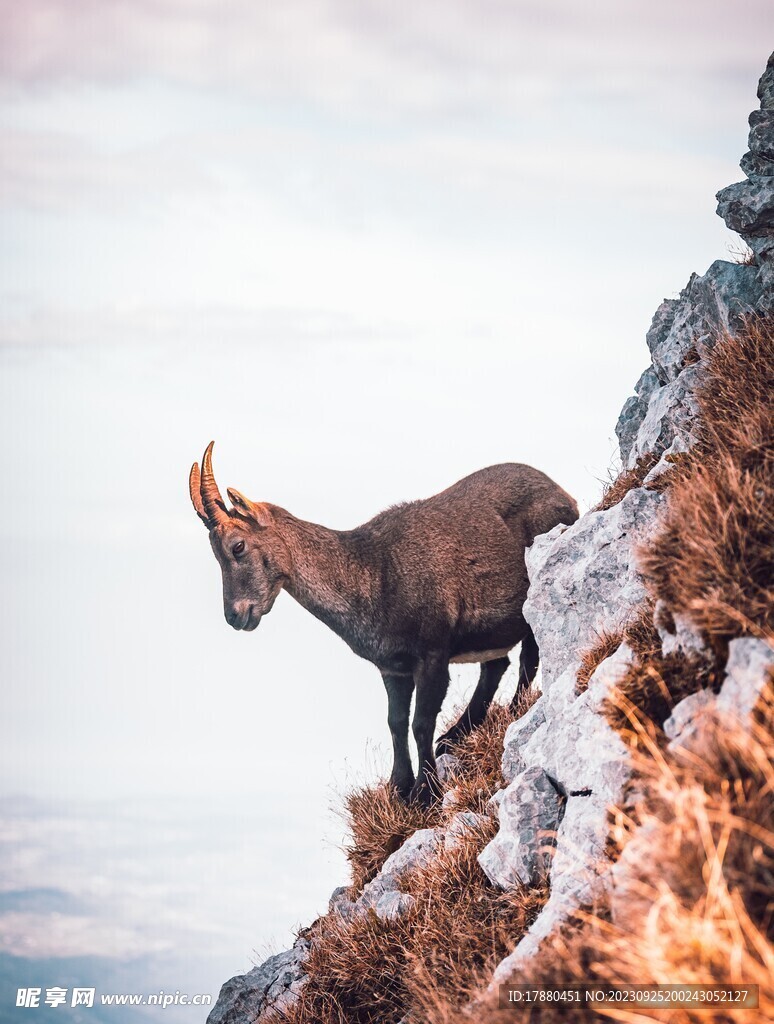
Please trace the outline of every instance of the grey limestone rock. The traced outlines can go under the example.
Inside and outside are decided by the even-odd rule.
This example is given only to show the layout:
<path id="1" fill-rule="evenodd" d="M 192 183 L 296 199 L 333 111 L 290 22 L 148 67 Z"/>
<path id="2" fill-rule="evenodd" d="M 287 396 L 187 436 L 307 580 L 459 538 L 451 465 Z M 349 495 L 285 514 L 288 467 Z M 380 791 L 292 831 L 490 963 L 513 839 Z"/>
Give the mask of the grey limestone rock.
<path id="1" fill-rule="evenodd" d="M 452 818 L 446 829 L 444 839 L 444 846 L 446 850 L 454 849 L 465 836 L 487 820 L 488 816 L 470 811 L 461 811 Z"/>
<path id="2" fill-rule="evenodd" d="M 581 906 L 591 904 L 598 894 L 609 884 L 608 873 L 609 868 L 604 849 L 607 832 L 607 804 L 593 795 L 569 797 L 557 835 L 557 845 L 550 873 L 550 896 L 542 911 L 511 953 L 496 967 L 490 988 L 505 982 L 510 978 L 528 971 L 530 962 L 538 953 L 541 943 L 566 922 Z"/>
<path id="3" fill-rule="evenodd" d="M 774 109 L 774 52 L 769 58 L 765 69 L 759 81 L 757 91 L 757 95 L 761 102 L 761 109 Z"/>
<path id="4" fill-rule="evenodd" d="M 708 712 L 731 717 L 747 728 L 754 709 L 767 683 L 774 680 L 774 652 L 769 644 L 761 639 L 745 637 L 730 641 L 724 681 L 717 695 L 708 690 L 701 690 L 685 698 L 675 706 L 670 717 L 664 724 L 664 731 L 670 739 L 670 748 L 681 747 L 689 743 L 701 727 L 702 716 Z"/>
<path id="5" fill-rule="evenodd" d="M 682 614 L 666 613 L 664 602 L 660 600 L 656 602 L 654 613 L 654 622 L 662 642 L 662 654 L 667 655 L 679 653 L 689 656 L 700 656 L 705 653 L 705 641 L 688 616 Z"/>
<path id="6" fill-rule="evenodd" d="M 361 913 L 371 908 L 375 908 L 386 892 L 400 892 L 400 881 L 407 872 L 427 864 L 433 857 L 443 842 L 443 833 L 441 829 L 428 828 L 417 831 L 406 840 L 401 847 L 388 857 L 378 875 L 364 887 L 360 897 L 355 901 L 353 913 Z"/>
<path id="7" fill-rule="evenodd" d="M 487 803 L 487 806 L 494 812 L 498 811 L 504 797 L 506 789 L 498 789 L 492 796 Z"/>
<path id="8" fill-rule="evenodd" d="M 635 395 L 627 399 L 621 412 L 615 427 L 616 435 L 618 439 L 622 462 L 626 463 L 634 440 L 645 417 L 651 395 L 660 385 L 657 373 L 651 364 L 643 373 L 635 386 Z"/>
<path id="9" fill-rule="evenodd" d="M 436 760 L 436 768 L 438 777 L 441 782 L 451 781 L 459 772 L 461 765 L 460 759 L 451 754 L 445 753 L 438 756 Z"/>
<path id="10" fill-rule="evenodd" d="M 380 919 L 385 921 L 394 920 L 405 915 L 414 906 L 416 901 L 410 894 L 397 891 L 386 891 L 379 899 L 374 908 L 375 913 Z"/>
<path id="11" fill-rule="evenodd" d="M 305 981 L 304 965 L 309 949 L 309 940 L 300 936 L 292 948 L 270 957 L 263 963 L 245 974 L 233 977 L 222 986 L 218 999 L 207 1019 L 207 1024 L 242 1024 L 249 1020 L 256 1020 L 266 1007 L 281 1005 L 287 1008 L 297 997 L 299 987 Z"/>
<path id="12" fill-rule="evenodd" d="M 577 697 L 575 690 L 575 673 L 569 670 L 557 682 L 552 696 L 557 703 L 560 695 L 563 701 L 558 714 L 547 716 L 547 722 L 537 730 L 524 748 L 522 756 L 527 766 L 544 770 L 566 795 L 594 793 L 609 800 L 615 800 L 629 774 L 627 753 L 622 741 L 598 712 L 602 702 L 630 664 L 632 653 L 623 643 L 616 652 L 602 663 L 591 678 L 586 692 Z"/>
<path id="13" fill-rule="evenodd" d="M 760 235 L 774 229 L 774 184 L 770 176 L 750 175 L 748 180 L 730 185 L 717 193 L 719 215 L 724 219 L 728 227 L 742 235 Z"/>
<path id="14" fill-rule="evenodd" d="M 718 710 L 730 714 L 744 722 L 748 720 L 767 683 L 774 681 L 774 652 L 769 644 L 761 639 L 746 637 L 730 641 L 725 678 L 718 696 Z"/>
<path id="15" fill-rule="evenodd" d="M 453 806 L 458 803 L 460 792 L 459 787 L 454 787 L 445 792 L 442 799 L 442 804 L 443 810 Z"/>
<path id="16" fill-rule="evenodd" d="M 738 232 L 753 251 L 756 274 L 761 291 L 761 306 L 769 310 L 774 304 L 774 104 L 772 97 L 774 90 L 774 70 L 771 57 L 759 84 L 758 95 L 761 100 L 761 109 L 751 112 L 749 119 L 750 130 L 748 138 L 749 152 L 743 156 L 740 165 L 747 179 L 728 186 L 717 193 L 718 212 L 730 229 Z"/>
<path id="17" fill-rule="evenodd" d="M 608 831 L 607 810 L 609 805 L 606 799 L 595 794 L 569 797 L 557 838 L 557 846 L 551 869 L 551 888 L 557 895 L 565 897 L 575 908 L 592 901 L 600 889 L 600 880 L 606 872 L 609 866 L 605 852 L 605 844 Z"/>
<path id="18" fill-rule="evenodd" d="M 747 177 L 752 177 L 756 175 L 761 176 L 769 176 L 774 175 L 774 159 L 770 159 L 751 152 L 746 152 L 740 161 L 740 167 Z"/>
<path id="19" fill-rule="evenodd" d="M 718 330 L 727 329 L 736 323 L 740 315 L 758 307 L 760 291 L 756 281 L 757 272 L 754 267 L 719 260 L 714 262 L 703 276 L 692 274 L 687 285 L 676 299 L 665 300 L 657 310 L 646 336 L 654 368 L 662 385 L 678 379 L 692 350 L 700 354 L 714 344 Z"/>
<path id="20" fill-rule="evenodd" d="M 328 910 L 329 914 L 337 914 L 343 917 L 347 917 L 351 915 L 354 910 L 355 905 L 350 895 L 351 891 L 349 886 L 336 887 L 329 900 Z"/>
<path id="21" fill-rule="evenodd" d="M 564 800 L 549 776 L 540 768 L 528 768 L 517 776 L 506 790 L 499 808 L 500 827 L 496 837 L 487 845 L 478 857 L 479 864 L 491 882 L 505 890 L 520 884 L 533 885 L 544 879 L 548 872 L 555 834 L 561 818 Z"/>
<path id="22" fill-rule="evenodd" d="M 716 343 L 719 332 L 735 329 L 742 316 L 766 306 L 760 268 L 718 260 L 714 262 L 703 276 L 693 274 L 677 299 L 665 299 L 656 312 L 646 337 L 653 364 L 641 376 L 636 389 L 637 395 L 624 404 L 616 428 L 623 467 L 631 470 L 643 456 L 653 453 L 663 456 L 659 466 L 648 475 L 651 481 L 669 466 L 665 457 L 689 449 L 695 441 L 693 432 L 697 409 L 693 395 L 701 368 L 693 364 Z M 773 191 L 762 187 L 755 193 L 760 203 L 765 203 L 763 196 Z M 737 208 L 742 200 L 734 193 L 729 195 Z"/>
<path id="23" fill-rule="evenodd" d="M 535 767 L 541 766 L 551 782 L 568 795 L 556 836 L 556 845 L 550 869 L 550 896 L 543 910 L 512 952 L 496 969 L 492 984 L 496 985 L 525 969 L 543 941 L 559 927 L 580 907 L 593 901 L 604 888 L 609 865 L 604 851 L 608 828 L 608 808 L 619 801 L 631 772 L 626 748 L 599 713 L 601 704 L 634 658 L 633 651 L 622 643 L 615 653 L 600 664 L 590 679 L 587 691 L 579 697 L 575 693 L 575 672 L 569 669 L 556 682 L 546 701 L 546 723 L 537 730 L 526 746 L 523 756 Z M 506 881 L 511 864 L 518 863 L 518 849 L 508 854 L 495 844 L 490 863 L 483 869 Z M 501 864 L 495 857 L 501 853 Z"/>
<path id="24" fill-rule="evenodd" d="M 643 481 L 643 486 L 650 488 L 665 474 L 674 469 L 677 456 L 688 451 L 693 443 L 693 436 L 677 434 L 672 441 L 668 448 L 663 451 L 658 461 L 649 471 Z"/>
<path id="25" fill-rule="evenodd" d="M 389 856 L 385 862 L 380 874 L 382 878 L 386 876 L 399 877 L 408 871 L 425 864 L 430 859 L 442 840 L 441 830 L 430 828 L 417 830 L 403 843 L 401 847 Z"/>
<path id="26" fill-rule="evenodd" d="M 525 555 L 531 586 L 523 611 L 534 632 L 540 649 L 544 692 L 549 692 L 556 679 L 569 668 L 577 671 L 581 652 L 592 643 L 600 629 L 613 629 L 646 599 L 645 588 L 634 562 L 634 548 L 653 526 L 663 496 L 657 492 L 636 487 L 611 509 L 586 514 L 571 527 L 563 530 L 556 529 L 536 539 Z"/>
<path id="27" fill-rule="evenodd" d="M 704 713 L 715 706 L 716 700 L 715 696 L 710 690 L 702 689 L 680 701 L 673 709 L 671 714 L 664 724 L 664 731 L 671 741 L 670 748 L 676 744 L 682 745 L 686 739 L 693 735 L 696 723 L 700 721 Z"/>
<path id="28" fill-rule="evenodd" d="M 675 379 L 658 389 L 652 396 L 642 422 L 629 451 L 626 468 L 632 469 L 641 457 L 654 453 L 662 455 L 669 450 L 672 454 L 676 441 L 679 450 L 685 450 L 695 442 L 694 429 L 697 407 L 693 393 L 699 367 L 692 366 L 687 368 Z"/>
<path id="29" fill-rule="evenodd" d="M 622 462 L 626 462 L 634 439 L 638 432 L 647 410 L 647 404 L 641 400 L 638 396 L 634 395 L 626 399 L 618 418 L 615 428 L 616 435 L 618 439 L 620 453 Z"/>
<path id="30" fill-rule="evenodd" d="M 502 761 L 502 775 L 506 783 L 510 783 L 525 767 L 521 751 L 537 729 L 545 722 L 545 702 L 543 698 L 539 698 L 527 712 L 508 726 L 505 734 Z"/>
<path id="31" fill-rule="evenodd" d="M 748 144 L 750 153 L 759 158 L 769 161 L 774 160 L 774 109 L 768 109 L 753 111 L 749 117 L 750 132 L 748 138 Z"/>

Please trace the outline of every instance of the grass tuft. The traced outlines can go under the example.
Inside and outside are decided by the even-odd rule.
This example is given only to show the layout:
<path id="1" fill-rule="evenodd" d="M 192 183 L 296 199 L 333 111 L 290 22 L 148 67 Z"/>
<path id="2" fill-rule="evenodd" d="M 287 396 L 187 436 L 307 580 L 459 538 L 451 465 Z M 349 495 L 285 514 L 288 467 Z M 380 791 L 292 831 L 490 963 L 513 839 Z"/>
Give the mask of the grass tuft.
<path id="1" fill-rule="evenodd" d="M 623 628 L 616 630 L 602 629 L 598 631 L 596 638 L 592 645 L 584 650 L 581 655 L 581 663 L 576 678 L 576 693 L 580 694 L 586 691 L 589 682 L 592 676 L 601 663 L 614 654 L 623 641 Z"/>
<path id="2" fill-rule="evenodd" d="M 641 663 L 650 660 L 661 651 L 661 640 L 653 621 L 653 605 L 647 601 L 636 617 L 624 625 L 612 630 L 600 630 L 593 644 L 581 653 L 581 664 L 576 677 L 576 693 L 585 692 L 592 675 L 600 664 L 617 650 L 621 643 L 627 643 Z"/>
<path id="3" fill-rule="evenodd" d="M 640 457 L 632 469 L 620 472 L 605 488 L 602 497 L 599 502 L 591 511 L 596 512 L 610 509 L 619 503 L 632 489 L 642 486 L 644 479 L 659 460 L 661 453 L 648 453 Z"/>
<path id="4" fill-rule="evenodd" d="M 635 661 L 622 676 L 610 696 L 603 701 L 601 712 L 612 727 L 616 729 L 629 746 L 636 749 L 642 745 L 644 736 L 664 742 L 663 725 L 678 702 L 701 689 L 715 689 L 719 676 L 713 664 L 697 657 L 690 658 L 677 654 L 664 657 L 658 656 Z"/>
<path id="5" fill-rule="evenodd" d="M 345 853 L 351 869 L 351 883 L 353 896 L 359 893 L 366 884 L 373 879 L 389 856 L 394 852 L 418 829 L 433 827 L 438 823 L 440 812 L 438 805 L 426 809 L 416 803 L 405 803 L 392 786 L 386 783 L 381 783 L 376 786 L 354 790 L 345 797 L 345 815 L 351 839 L 345 847 Z"/>

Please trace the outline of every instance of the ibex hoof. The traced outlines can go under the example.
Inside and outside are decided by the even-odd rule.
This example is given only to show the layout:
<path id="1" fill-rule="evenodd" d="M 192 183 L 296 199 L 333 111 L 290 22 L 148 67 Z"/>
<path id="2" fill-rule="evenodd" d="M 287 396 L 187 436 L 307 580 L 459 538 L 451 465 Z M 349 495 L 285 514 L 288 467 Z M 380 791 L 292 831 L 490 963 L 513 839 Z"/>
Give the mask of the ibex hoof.
<path id="1" fill-rule="evenodd" d="M 422 807 L 429 808 L 438 798 L 437 788 L 427 781 L 416 782 L 411 792 L 409 799 L 409 803 L 415 803 Z"/>
<path id="2" fill-rule="evenodd" d="M 400 799 L 405 803 L 411 802 L 411 794 L 415 785 L 415 781 L 413 775 L 409 779 L 401 782 L 391 778 L 389 784 L 396 792 Z"/>
<path id="3" fill-rule="evenodd" d="M 440 737 L 436 744 L 435 751 L 435 756 L 438 757 L 444 754 L 448 754 L 453 752 L 453 748 L 459 739 L 459 736 L 452 733 L 453 732 L 448 732 Z"/>

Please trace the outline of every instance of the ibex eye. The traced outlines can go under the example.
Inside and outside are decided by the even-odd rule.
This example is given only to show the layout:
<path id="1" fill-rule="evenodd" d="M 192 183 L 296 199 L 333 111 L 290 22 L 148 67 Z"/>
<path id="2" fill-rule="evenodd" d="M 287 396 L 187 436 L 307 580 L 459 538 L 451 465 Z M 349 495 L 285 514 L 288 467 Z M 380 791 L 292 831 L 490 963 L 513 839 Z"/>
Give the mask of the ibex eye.
<path id="1" fill-rule="evenodd" d="M 245 541 L 239 541 L 234 545 L 232 549 L 232 553 L 236 556 L 240 555 L 244 552 L 245 548 Z"/>

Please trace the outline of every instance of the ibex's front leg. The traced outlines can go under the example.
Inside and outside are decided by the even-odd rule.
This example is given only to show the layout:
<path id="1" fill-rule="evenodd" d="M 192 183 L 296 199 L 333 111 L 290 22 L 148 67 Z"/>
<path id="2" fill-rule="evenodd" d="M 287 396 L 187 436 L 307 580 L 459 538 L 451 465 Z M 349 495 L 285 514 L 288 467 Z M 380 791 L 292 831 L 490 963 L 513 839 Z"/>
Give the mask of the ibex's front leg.
<path id="1" fill-rule="evenodd" d="M 416 690 L 416 702 L 413 723 L 413 731 L 417 747 L 419 764 L 417 781 L 411 793 L 411 798 L 427 806 L 440 792 L 433 752 L 433 742 L 436 720 L 449 685 L 448 657 L 429 656 L 417 668 L 414 675 Z"/>
<path id="2" fill-rule="evenodd" d="M 394 763 L 390 781 L 404 800 L 408 799 L 415 779 L 411 762 L 408 741 L 410 706 L 411 698 L 414 687 L 414 681 L 412 676 L 384 674 L 383 678 L 388 698 L 388 722 L 393 743 Z"/>

